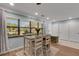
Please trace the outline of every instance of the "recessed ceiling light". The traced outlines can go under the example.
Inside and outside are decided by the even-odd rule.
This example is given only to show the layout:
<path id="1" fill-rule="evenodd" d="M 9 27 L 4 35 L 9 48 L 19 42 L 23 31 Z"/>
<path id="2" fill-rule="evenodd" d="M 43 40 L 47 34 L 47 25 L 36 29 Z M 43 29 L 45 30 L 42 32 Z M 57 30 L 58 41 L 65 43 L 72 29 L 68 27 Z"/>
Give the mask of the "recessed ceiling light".
<path id="1" fill-rule="evenodd" d="M 70 19 L 72 19 L 72 17 L 67 18 Z"/>
<path id="2" fill-rule="evenodd" d="M 8 3 L 12 6 L 14 6 L 14 3 Z"/>
<path id="3" fill-rule="evenodd" d="M 38 15 L 37 11 L 36 13 L 35 11 L 35 15 Z"/>
<path id="4" fill-rule="evenodd" d="M 49 18 L 50 17 L 47 17 L 47 21 Z"/>

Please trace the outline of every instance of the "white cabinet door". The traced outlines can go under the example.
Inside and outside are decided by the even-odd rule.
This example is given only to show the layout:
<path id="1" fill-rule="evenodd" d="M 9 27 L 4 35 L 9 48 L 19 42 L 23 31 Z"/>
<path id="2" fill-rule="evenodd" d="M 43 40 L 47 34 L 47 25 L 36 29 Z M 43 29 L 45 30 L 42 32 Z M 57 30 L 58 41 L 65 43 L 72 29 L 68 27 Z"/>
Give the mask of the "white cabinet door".
<path id="1" fill-rule="evenodd" d="M 59 39 L 68 40 L 69 40 L 68 37 L 69 37 L 68 34 L 68 24 L 65 20 L 64 22 L 60 22 L 59 25 Z"/>
<path id="2" fill-rule="evenodd" d="M 69 24 L 70 32 L 70 40 L 72 41 L 79 42 L 79 20 L 71 20 Z"/>
<path id="3" fill-rule="evenodd" d="M 52 23 L 52 35 L 54 36 L 58 36 L 58 23 L 54 23 L 53 25 Z"/>

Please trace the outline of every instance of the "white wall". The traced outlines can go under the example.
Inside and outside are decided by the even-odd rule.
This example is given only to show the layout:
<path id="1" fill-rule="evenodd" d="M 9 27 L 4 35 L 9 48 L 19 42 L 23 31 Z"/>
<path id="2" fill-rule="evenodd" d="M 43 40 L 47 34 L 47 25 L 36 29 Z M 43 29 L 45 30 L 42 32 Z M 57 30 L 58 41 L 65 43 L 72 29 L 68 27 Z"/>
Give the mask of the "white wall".
<path id="1" fill-rule="evenodd" d="M 75 20 L 74 18 L 73 20 L 63 21 L 54 23 L 54 25 L 52 22 L 52 30 L 53 34 L 51 35 L 55 36 L 59 36 L 59 39 L 70 41 L 75 42 L 79 42 L 79 20 L 77 19 Z"/>
<path id="2" fill-rule="evenodd" d="M 22 37 L 16 37 L 14 38 L 9 38 L 9 49 L 14 49 L 20 47 L 22 47 L 24 42 L 24 38 Z"/>

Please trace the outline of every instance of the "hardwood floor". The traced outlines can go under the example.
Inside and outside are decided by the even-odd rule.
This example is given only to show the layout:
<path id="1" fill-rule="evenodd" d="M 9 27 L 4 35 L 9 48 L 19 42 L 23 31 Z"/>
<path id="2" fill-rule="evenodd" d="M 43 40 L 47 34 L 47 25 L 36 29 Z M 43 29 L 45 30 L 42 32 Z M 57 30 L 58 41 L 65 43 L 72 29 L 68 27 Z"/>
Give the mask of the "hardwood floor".
<path id="1" fill-rule="evenodd" d="M 79 56 L 79 49 L 76 49 L 69 47 L 57 44 L 52 44 L 51 46 L 58 49 L 58 51 L 53 55 L 52 53 L 51 56 Z M 3 54 L 0 56 L 16 56 L 16 53 L 20 51 L 23 51 L 23 49 L 18 49 L 18 50 L 11 52 L 5 53 L 7 54 Z M 52 52 L 56 52 L 55 51 L 51 49 Z"/>
<path id="2" fill-rule="evenodd" d="M 56 56 L 79 56 L 79 49 L 76 49 L 69 47 L 57 44 L 52 44 L 52 46 L 58 48 L 59 50 L 56 54 Z"/>

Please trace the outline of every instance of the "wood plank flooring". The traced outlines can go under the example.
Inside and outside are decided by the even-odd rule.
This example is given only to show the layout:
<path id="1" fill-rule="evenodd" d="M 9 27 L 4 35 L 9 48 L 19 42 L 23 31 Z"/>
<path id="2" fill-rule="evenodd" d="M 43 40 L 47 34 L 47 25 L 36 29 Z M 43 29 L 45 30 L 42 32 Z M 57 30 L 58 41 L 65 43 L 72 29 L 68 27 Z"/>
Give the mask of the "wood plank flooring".
<path id="1" fill-rule="evenodd" d="M 52 44 L 51 46 L 58 49 L 60 51 L 57 51 L 55 55 L 51 54 L 51 56 L 79 56 L 79 49 L 76 49 L 69 47 L 57 44 Z M 4 54 L 0 55 L 3 56 L 16 56 L 16 53 L 23 50 L 24 49 L 18 49 L 18 50 Z M 52 52 L 54 51 L 52 50 L 51 50 Z"/>
<path id="2" fill-rule="evenodd" d="M 59 50 L 56 54 L 56 56 L 79 56 L 79 49 L 76 49 L 69 47 L 57 44 L 52 44 L 52 46 L 53 46 L 59 49 Z"/>

